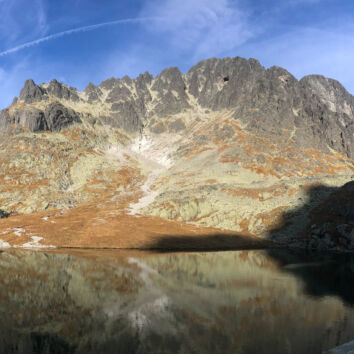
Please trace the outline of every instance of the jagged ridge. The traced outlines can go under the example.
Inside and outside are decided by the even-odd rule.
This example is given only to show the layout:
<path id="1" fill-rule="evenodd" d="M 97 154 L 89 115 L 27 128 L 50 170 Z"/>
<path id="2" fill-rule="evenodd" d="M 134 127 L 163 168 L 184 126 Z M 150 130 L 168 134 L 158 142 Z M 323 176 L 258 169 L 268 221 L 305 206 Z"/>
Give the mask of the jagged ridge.
<path id="1" fill-rule="evenodd" d="M 203 60 L 183 75 L 176 67 L 165 69 L 155 78 L 147 72 L 133 79 L 126 76 L 121 79 L 113 78 L 103 81 L 98 87 L 90 83 L 82 93 L 53 79 L 49 84 L 36 85 L 32 80 L 27 80 L 18 99 L 15 99 L 11 107 L 0 112 L 0 130 L 7 133 L 12 124 L 19 124 L 27 127 L 32 131 L 59 130 L 71 123 L 79 121 L 89 110 L 90 105 L 97 107 L 101 113 L 97 115 L 88 112 L 87 116 L 103 124 L 122 129 L 128 132 L 137 132 L 145 126 L 157 135 L 168 129 L 162 123 L 164 117 L 177 114 L 196 107 L 213 111 L 233 110 L 233 117 L 247 125 L 246 129 L 258 135 L 270 136 L 276 140 L 292 137 L 299 145 L 325 150 L 329 147 L 353 157 L 354 151 L 354 99 L 339 82 L 316 75 L 307 76 L 299 81 L 287 71 L 279 67 L 263 68 L 256 59 L 231 58 Z M 54 100 L 60 100 L 62 104 L 69 102 L 77 106 L 86 107 L 81 112 L 78 107 L 76 112 L 57 105 L 47 107 L 46 111 L 31 109 L 23 104 L 29 105 L 41 102 L 45 105 Z M 184 123 L 176 122 L 171 125 L 172 130 L 185 129 Z M 55 123 L 48 121 L 48 116 L 54 116 Z"/>

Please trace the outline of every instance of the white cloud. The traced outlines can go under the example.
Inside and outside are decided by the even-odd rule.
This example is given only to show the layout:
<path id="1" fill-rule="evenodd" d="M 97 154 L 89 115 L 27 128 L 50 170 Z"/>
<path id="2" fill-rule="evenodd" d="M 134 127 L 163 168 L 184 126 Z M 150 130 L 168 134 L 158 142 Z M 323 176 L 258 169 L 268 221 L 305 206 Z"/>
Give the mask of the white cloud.
<path id="1" fill-rule="evenodd" d="M 36 10 L 37 18 L 37 30 L 38 34 L 43 35 L 46 33 L 49 27 L 47 23 L 47 19 L 45 7 L 43 1 L 44 0 L 37 0 L 35 1 L 37 8 L 37 12 Z"/>
<path id="2" fill-rule="evenodd" d="M 25 38 L 29 36 L 41 36 L 45 34 L 48 28 L 45 6 L 43 0 L 34 0 L 29 2 L 26 0 L 0 0 L 0 11 L 1 15 L 0 28 L 0 38 L 2 38 L 2 45 L 4 45 L 12 43 L 20 38 Z"/>
<path id="3" fill-rule="evenodd" d="M 159 19 L 155 18 L 150 18 L 147 17 L 143 18 L 136 18 L 124 19 L 113 21 L 96 24 L 94 25 L 84 26 L 67 30 L 36 39 L 0 52 L 0 57 L 8 55 L 12 53 L 17 52 L 23 49 L 31 47 L 47 41 L 53 40 L 61 37 L 75 33 L 91 31 L 100 28 L 115 25 L 127 23 L 136 23 L 150 21 Z"/>
<path id="4" fill-rule="evenodd" d="M 245 42 L 255 34 L 248 25 L 247 16 L 237 5 L 237 2 L 233 2 L 226 0 L 211 1 L 207 0 L 153 0 L 147 2 L 141 13 L 142 16 L 155 16 L 162 19 L 146 26 L 146 29 L 158 35 L 166 35 L 169 41 L 172 41 L 173 46 L 181 50 L 192 51 L 195 58 L 221 55 L 225 52 Z"/>

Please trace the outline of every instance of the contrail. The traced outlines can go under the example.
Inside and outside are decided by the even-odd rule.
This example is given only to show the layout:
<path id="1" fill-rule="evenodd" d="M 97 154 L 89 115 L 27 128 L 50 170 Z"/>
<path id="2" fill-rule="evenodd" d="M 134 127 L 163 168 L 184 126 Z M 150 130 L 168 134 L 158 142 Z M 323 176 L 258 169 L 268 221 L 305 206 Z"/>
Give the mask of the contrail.
<path id="1" fill-rule="evenodd" d="M 0 52 L 0 57 L 19 51 L 23 49 L 37 45 L 43 42 L 49 41 L 57 38 L 79 32 L 84 32 L 94 30 L 103 27 L 115 25 L 119 24 L 132 23 L 136 23 L 150 21 L 163 20 L 163 18 L 155 17 L 142 17 L 138 18 L 130 18 L 107 22 L 71 29 L 53 34 L 31 41 L 9 49 L 2 52 Z"/>

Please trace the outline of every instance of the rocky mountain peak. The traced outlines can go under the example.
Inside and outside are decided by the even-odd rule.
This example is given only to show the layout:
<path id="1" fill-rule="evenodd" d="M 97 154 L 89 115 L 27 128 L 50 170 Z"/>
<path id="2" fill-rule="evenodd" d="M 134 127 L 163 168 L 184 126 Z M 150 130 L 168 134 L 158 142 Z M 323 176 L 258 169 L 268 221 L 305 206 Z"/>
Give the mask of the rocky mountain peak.
<path id="1" fill-rule="evenodd" d="M 131 132 L 139 131 L 143 125 L 148 127 L 156 124 L 156 120 L 194 110 L 198 107 L 215 112 L 225 110 L 232 112 L 234 118 L 243 122 L 251 133 L 269 136 L 276 140 L 290 137 L 298 143 L 311 147 L 323 149 L 333 148 L 350 156 L 354 155 L 353 133 L 354 107 L 354 99 L 339 82 L 317 75 L 306 76 L 299 81 L 285 69 L 275 66 L 266 69 L 255 59 L 236 58 L 212 58 L 201 61 L 184 74 L 176 67 L 167 68 L 155 77 L 146 72 L 133 79 L 127 76 L 121 79 L 113 78 L 107 79 L 97 86 L 89 83 L 82 94 L 75 89 L 61 83 L 54 79 L 47 85 L 36 85 L 33 80 L 27 80 L 19 96 L 19 102 L 30 104 L 47 101 L 49 97 L 74 111 L 79 115 L 83 112 L 74 104 L 81 102 L 87 108 L 85 112 L 104 111 L 104 123 Z M 46 127 L 38 122 L 30 127 Z M 21 118 L 17 122 L 28 122 Z M 156 132 L 165 131 L 159 128 Z M 71 122 L 78 121 L 72 118 Z"/>
<path id="2" fill-rule="evenodd" d="M 339 113 L 345 114 L 350 117 L 354 117 L 354 97 L 345 89 L 341 83 L 336 80 L 327 78 L 321 75 L 308 75 L 301 79 L 301 83 L 309 90 L 320 99 L 322 103 L 326 105 L 331 111 Z"/>
<path id="3" fill-rule="evenodd" d="M 19 100 L 25 103 L 31 103 L 40 101 L 43 97 L 44 93 L 44 91 L 40 86 L 36 85 L 34 81 L 31 79 L 27 79 L 29 80 L 26 80 L 23 88 L 20 93 Z"/>
<path id="4" fill-rule="evenodd" d="M 119 80 L 113 77 L 110 78 L 105 80 L 98 86 L 108 90 L 112 89 L 117 81 Z"/>
<path id="5" fill-rule="evenodd" d="M 174 220 L 191 222 L 198 225 L 225 229 L 244 234 L 282 240 L 284 236 L 296 238 L 308 223 L 307 213 L 354 176 L 354 99 L 338 81 L 315 75 L 308 76 L 298 81 L 289 71 L 277 66 L 265 68 L 256 59 L 235 58 L 213 58 L 201 61 L 184 74 L 176 67 L 171 67 L 154 76 L 146 72 L 136 77 L 109 78 L 97 86 L 90 82 L 83 92 L 55 80 L 39 85 L 32 80 L 26 81 L 18 100 L 0 112 L 0 170 L 2 207 L 8 212 L 28 213 L 40 210 L 44 211 L 34 224 L 44 228 L 32 230 L 30 235 L 44 234 L 66 223 L 47 223 L 47 208 L 78 208 L 77 217 L 68 217 L 69 228 L 73 220 L 89 227 L 80 234 L 115 232 L 111 226 L 118 216 L 132 218 L 128 223 L 135 225 L 134 213 Z M 352 229 L 349 218 L 338 234 L 345 232 L 346 245 Z M 330 228 L 320 228 L 315 234 L 326 235 L 327 230 L 336 230 L 336 220 Z M 53 235 L 64 235 L 67 229 L 56 229 Z M 332 188 L 314 188 L 315 184 L 322 183 Z M 6 242 L 18 240 L 9 233 Z M 352 203 L 349 195 L 345 205 Z M 338 213 L 333 210 L 334 221 Z M 343 199 L 349 194 L 344 190 Z M 339 244 L 335 238 L 330 241 Z"/>
<path id="6" fill-rule="evenodd" d="M 55 79 L 52 79 L 46 89 L 46 93 L 52 96 L 56 97 L 60 99 L 71 100 L 75 102 L 79 101 L 79 96 L 77 95 L 77 91 L 75 88 L 69 87 L 59 82 Z"/>
<path id="7" fill-rule="evenodd" d="M 95 101 L 99 100 L 99 97 L 102 96 L 102 92 L 100 88 L 96 86 L 91 82 L 87 85 L 87 86 L 84 91 L 85 94 L 86 92 L 88 102 L 91 103 Z"/>

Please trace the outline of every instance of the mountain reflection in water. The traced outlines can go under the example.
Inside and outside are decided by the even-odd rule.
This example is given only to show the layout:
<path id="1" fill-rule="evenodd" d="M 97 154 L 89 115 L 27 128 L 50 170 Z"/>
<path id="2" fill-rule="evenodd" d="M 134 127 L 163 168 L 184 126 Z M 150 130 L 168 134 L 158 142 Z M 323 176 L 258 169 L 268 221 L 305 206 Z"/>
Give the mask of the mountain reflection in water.
<path id="1" fill-rule="evenodd" d="M 283 353 L 321 353 L 330 348 L 354 339 L 354 297 L 352 287 L 354 276 L 354 257 L 346 255 L 324 255 L 304 254 L 282 250 L 155 254 L 108 251 L 78 251 L 69 253 L 8 250 L 0 253 L 0 353 Z"/>

